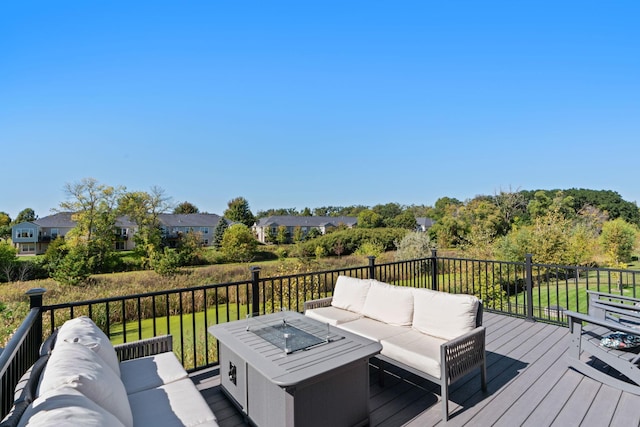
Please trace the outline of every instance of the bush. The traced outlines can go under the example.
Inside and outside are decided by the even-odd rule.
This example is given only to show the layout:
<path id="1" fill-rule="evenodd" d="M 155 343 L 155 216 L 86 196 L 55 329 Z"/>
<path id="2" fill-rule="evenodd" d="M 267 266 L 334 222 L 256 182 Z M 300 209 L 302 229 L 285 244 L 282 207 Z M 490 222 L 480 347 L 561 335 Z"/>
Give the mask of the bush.
<path id="1" fill-rule="evenodd" d="M 396 260 L 405 260 L 425 258 L 431 256 L 431 249 L 434 248 L 428 233 L 422 232 L 409 232 L 398 242 L 396 242 L 397 250 L 395 256 Z"/>
<path id="2" fill-rule="evenodd" d="M 327 254 L 344 255 L 353 254 L 361 246 L 366 242 L 376 241 L 387 251 L 395 249 L 395 241 L 399 241 L 405 236 L 408 231 L 404 229 L 388 228 L 360 229 L 356 228 L 337 231 L 309 241 L 301 243 L 301 247 L 303 255 L 309 257 L 315 256 L 316 252 L 316 247 L 322 247 Z"/>
<path id="3" fill-rule="evenodd" d="M 367 241 L 363 243 L 358 248 L 355 253 L 358 255 L 373 256 L 377 257 L 384 252 L 384 246 L 379 242 L 374 240 L 372 241 Z"/>
<path id="4" fill-rule="evenodd" d="M 152 262 L 152 266 L 155 272 L 162 276 L 172 276 L 176 274 L 181 264 L 181 257 L 179 253 L 175 250 L 167 247 L 165 247 L 163 252 L 154 257 Z"/>

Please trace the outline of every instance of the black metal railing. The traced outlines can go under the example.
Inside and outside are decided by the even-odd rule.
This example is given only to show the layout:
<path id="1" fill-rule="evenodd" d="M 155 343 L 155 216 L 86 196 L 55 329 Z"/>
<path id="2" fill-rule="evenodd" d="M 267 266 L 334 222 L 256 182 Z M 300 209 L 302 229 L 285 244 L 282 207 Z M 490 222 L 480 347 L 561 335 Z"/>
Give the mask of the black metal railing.
<path id="1" fill-rule="evenodd" d="M 2 382 L 2 417 L 9 411 L 13 397 L 13 388 L 21 376 L 36 359 L 41 341 L 66 320 L 83 315 L 91 317 L 116 344 L 167 334 L 174 336 L 174 351 L 189 372 L 217 365 L 217 342 L 205 330 L 211 325 L 245 318 L 250 314 L 266 314 L 284 309 L 302 311 L 304 301 L 332 295 L 337 278 L 341 275 L 373 279 L 397 285 L 432 289 L 446 292 L 474 294 L 483 300 L 486 310 L 538 321 L 566 324 L 564 310 L 587 312 L 586 289 L 635 296 L 640 295 L 640 272 L 635 271 L 533 263 L 530 254 L 521 262 L 440 257 L 435 251 L 427 258 L 378 264 L 373 256 L 366 265 L 261 278 L 259 267 L 251 267 L 248 280 L 141 294 L 51 305 L 42 305 L 42 290 L 30 291 L 32 310 L 0 356 L 0 375 Z"/>
<path id="2" fill-rule="evenodd" d="M 42 306 L 42 296 L 46 290 L 37 288 L 26 292 L 30 299 L 31 308 L 27 316 L 0 354 L 0 421 L 8 413 L 13 403 L 14 395 L 13 391 L 23 375 L 38 358 L 39 350 L 42 340 L 42 327 L 40 307 Z"/>

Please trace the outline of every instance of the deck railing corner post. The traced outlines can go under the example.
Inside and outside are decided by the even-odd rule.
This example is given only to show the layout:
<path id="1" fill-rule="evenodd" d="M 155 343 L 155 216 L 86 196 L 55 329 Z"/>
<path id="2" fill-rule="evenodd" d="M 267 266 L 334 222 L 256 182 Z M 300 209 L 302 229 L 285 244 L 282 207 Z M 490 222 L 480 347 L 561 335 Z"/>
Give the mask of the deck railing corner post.
<path id="1" fill-rule="evenodd" d="M 376 279 L 375 268 L 375 261 L 376 257 L 374 256 L 368 256 L 369 265 L 368 263 L 369 271 L 369 278 L 372 279 Z"/>
<path id="2" fill-rule="evenodd" d="M 37 309 L 38 311 L 37 317 L 33 326 L 34 336 L 37 341 L 36 345 L 39 347 L 42 343 L 43 330 L 42 311 L 41 309 L 43 305 L 43 296 L 46 292 L 46 289 L 42 288 L 32 288 L 25 293 L 29 297 L 30 303 L 30 309 Z"/>
<path id="3" fill-rule="evenodd" d="M 437 277 L 438 273 L 437 258 L 437 249 L 432 247 L 431 252 L 431 286 L 432 290 L 438 290 L 438 282 Z"/>
<path id="4" fill-rule="evenodd" d="M 260 311 L 259 290 L 260 272 L 261 268 L 257 266 L 252 266 L 250 269 L 252 274 L 251 301 L 252 306 L 251 307 L 251 315 L 259 315 Z"/>
<path id="5" fill-rule="evenodd" d="M 532 254 L 525 254 L 525 272 L 526 294 L 527 302 L 526 311 L 527 309 L 526 316 L 527 320 L 534 321 L 533 298 L 533 289 L 532 258 Z"/>

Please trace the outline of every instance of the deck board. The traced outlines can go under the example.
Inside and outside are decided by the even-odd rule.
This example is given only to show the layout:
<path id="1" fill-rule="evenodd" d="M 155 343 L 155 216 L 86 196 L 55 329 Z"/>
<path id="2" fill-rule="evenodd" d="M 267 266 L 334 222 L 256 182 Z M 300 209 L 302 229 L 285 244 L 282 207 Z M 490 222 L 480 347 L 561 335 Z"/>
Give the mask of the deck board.
<path id="1" fill-rule="evenodd" d="M 488 393 L 481 392 L 479 373 L 471 373 L 450 387 L 450 420 L 445 425 L 458 426 L 583 426 L 600 425 L 621 426 L 638 425 L 640 418 L 640 397 L 599 383 L 569 368 L 563 357 L 567 349 L 569 334 L 567 328 L 485 312 Z M 439 386 L 391 365 L 385 365 L 384 386 L 378 385 L 378 368 L 372 365 L 370 369 L 370 396 L 371 426 L 390 427 L 444 426 L 442 419 Z M 221 427 L 245 426 L 245 420 L 221 391 L 218 372 L 215 368 L 192 374 L 192 378 L 216 415 Z"/>

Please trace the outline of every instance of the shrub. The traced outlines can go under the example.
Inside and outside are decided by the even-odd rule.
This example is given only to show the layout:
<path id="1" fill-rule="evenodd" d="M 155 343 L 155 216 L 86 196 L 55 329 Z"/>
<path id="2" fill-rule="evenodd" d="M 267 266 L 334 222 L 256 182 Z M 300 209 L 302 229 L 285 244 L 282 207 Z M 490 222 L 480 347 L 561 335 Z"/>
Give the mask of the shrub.
<path id="1" fill-rule="evenodd" d="M 397 250 L 395 256 L 396 260 L 405 260 L 425 258 L 431 256 L 431 251 L 434 247 L 428 234 L 424 232 L 408 232 L 401 240 L 396 243 Z"/>
<path id="2" fill-rule="evenodd" d="M 372 229 L 356 228 L 337 231 L 333 232 L 312 240 L 301 243 L 301 246 L 304 256 L 315 256 L 316 247 L 320 246 L 325 250 L 327 254 L 336 254 L 336 248 L 340 247 L 340 255 L 347 255 L 352 254 L 364 243 L 368 241 L 378 241 L 386 251 L 395 249 L 395 241 L 402 239 L 408 231 L 404 229 L 388 228 L 378 228 Z"/>
<path id="3" fill-rule="evenodd" d="M 377 257 L 384 252 L 384 245 L 376 240 L 368 241 L 362 243 L 358 248 L 355 253 L 358 255 L 373 256 Z"/>

